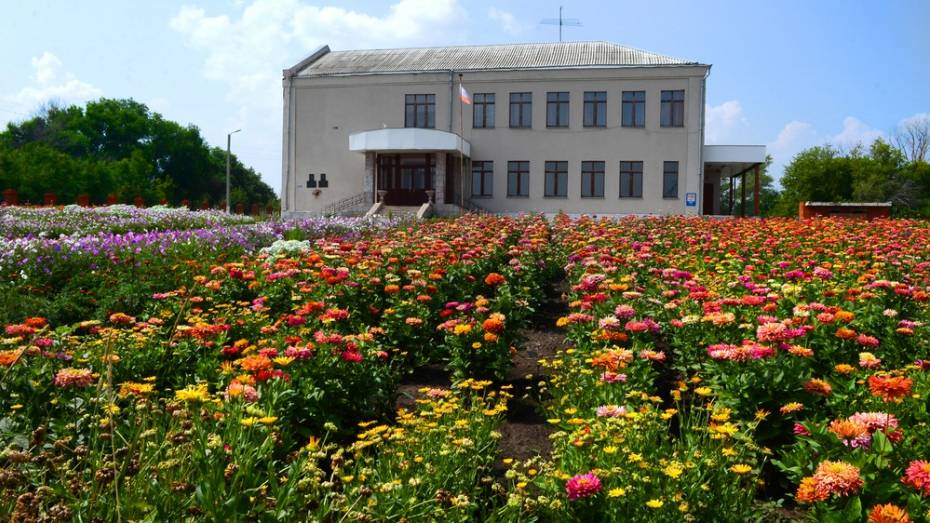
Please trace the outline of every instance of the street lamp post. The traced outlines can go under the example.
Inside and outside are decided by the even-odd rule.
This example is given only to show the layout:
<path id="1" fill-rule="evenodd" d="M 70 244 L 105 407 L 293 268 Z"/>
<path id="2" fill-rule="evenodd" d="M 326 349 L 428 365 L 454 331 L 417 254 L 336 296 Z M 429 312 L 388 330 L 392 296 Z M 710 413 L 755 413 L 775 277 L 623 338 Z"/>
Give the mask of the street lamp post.
<path id="1" fill-rule="evenodd" d="M 231 135 L 241 131 L 241 129 L 238 129 L 227 134 L 226 168 L 226 211 L 229 215 L 231 206 L 230 201 L 230 178 L 231 162 L 230 157 L 231 139 Z"/>

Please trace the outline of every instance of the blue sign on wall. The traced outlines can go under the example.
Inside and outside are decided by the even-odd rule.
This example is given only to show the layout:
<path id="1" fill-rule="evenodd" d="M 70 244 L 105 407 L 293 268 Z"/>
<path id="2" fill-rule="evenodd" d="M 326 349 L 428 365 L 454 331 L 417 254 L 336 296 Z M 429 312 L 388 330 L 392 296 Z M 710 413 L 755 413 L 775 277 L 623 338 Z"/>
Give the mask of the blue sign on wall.
<path id="1" fill-rule="evenodd" d="M 689 207 L 695 207 L 697 203 L 697 194 L 692 192 L 688 192 L 690 193 L 686 193 L 686 206 Z"/>

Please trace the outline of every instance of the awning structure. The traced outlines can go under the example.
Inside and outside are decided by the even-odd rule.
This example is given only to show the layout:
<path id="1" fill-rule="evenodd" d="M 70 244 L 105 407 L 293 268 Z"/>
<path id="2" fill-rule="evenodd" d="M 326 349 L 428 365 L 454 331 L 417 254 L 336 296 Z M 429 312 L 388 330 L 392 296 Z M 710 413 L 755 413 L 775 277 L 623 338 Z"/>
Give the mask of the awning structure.
<path id="1" fill-rule="evenodd" d="M 412 152 L 416 151 L 425 152 L 456 152 L 466 157 L 470 157 L 470 143 L 458 135 L 450 132 L 433 129 L 413 128 L 385 128 L 354 133 L 349 136 L 349 150 L 357 152 Z"/>
<path id="2" fill-rule="evenodd" d="M 720 184 L 724 178 L 729 178 L 729 213 L 732 214 L 734 207 L 734 179 L 740 177 L 740 200 L 745 203 L 746 195 L 746 175 L 752 170 L 754 175 L 753 186 L 753 212 L 756 217 L 760 214 L 760 167 L 766 163 L 766 149 L 764 145 L 705 145 L 703 151 L 705 176 L 711 174 L 719 175 Z M 741 215 L 746 215 L 746 205 L 740 205 Z"/>

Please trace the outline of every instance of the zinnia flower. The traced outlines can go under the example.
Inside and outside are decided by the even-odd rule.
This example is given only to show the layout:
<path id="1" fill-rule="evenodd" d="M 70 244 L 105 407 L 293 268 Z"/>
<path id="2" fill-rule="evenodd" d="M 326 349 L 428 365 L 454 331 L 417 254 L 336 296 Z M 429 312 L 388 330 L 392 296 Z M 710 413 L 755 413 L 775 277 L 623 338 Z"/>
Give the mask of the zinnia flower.
<path id="1" fill-rule="evenodd" d="M 906 510 L 890 503 L 877 505 L 873 508 L 869 515 L 869 523 L 911 523 L 912 521 Z"/>
<path id="2" fill-rule="evenodd" d="M 577 475 L 569 479 L 566 483 L 566 491 L 568 495 L 568 499 L 572 501 L 583 498 L 595 495 L 603 488 L 600 479 L 592 471 L 587 473 Z"/>
<path id="3" fill-rule="evenodd" d="M 486 276 L 484 280 L 485 284 L 492 286 L 496 286 L 505 283 L 506 281 L 505 277 L 498 273 L 492 272 Z"/>
<path id="4" fill-rule="evenodd" d="M 924 496 L 930 496 L 930 462 L 923 460 L 914 460 L 908 466 L 902 479 L 903 483 L 916 489 Z"/>
<path id="5" fill-rule="evenodd" d="M 818 379 L 812 379 L 804 384 L 804 389 L 808 392 L 812 394 L 824 396 L 828 396 L 832 394 L 832 386 L 824 380 Z"/>
<path id="6" fill-rule="evenodd" d="M 63 388 L 77 388 L 89 386 L 95 381 L 95 374 L 89 369 L 64 368 L 58 371 L 53 381 L 54 385 Z"/>
<path id="7" fill-rule="evenodd" d="M 869 377 L 868 381 L 869 387 L 873 395 L 881 397 L 885 401 L 898 401 L 902 398 L 910 395 L 912 382 L 910 378 L 900 376 L 880 375 L 874 375 Z"/>
<path id="8" fill-rule="evenodd" d="M 819 464 L 813 476 L 803 478 L 796 494 L 796 499 L 802 503 L 812 503 L 825 500 L 832 496 L 846 496 L 858 493 L 864 484 L 860 476 L 858 468 L 846 462 L 825 460 Z"/>

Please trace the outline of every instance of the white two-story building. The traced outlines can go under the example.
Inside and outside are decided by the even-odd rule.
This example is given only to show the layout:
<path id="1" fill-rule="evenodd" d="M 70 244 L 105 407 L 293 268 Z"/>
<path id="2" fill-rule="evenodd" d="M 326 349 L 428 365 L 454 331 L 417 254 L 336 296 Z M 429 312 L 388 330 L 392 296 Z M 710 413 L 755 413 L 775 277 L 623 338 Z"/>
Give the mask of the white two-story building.
<path id="1" fill-rule="evenodd" d="M 285 214 L 363 212 L 374 205 L 419 207 L 430 201 L 432 211 L 447 215 L 471 208 L 500 213 L 532 212 L 611 215 L 638 214 L 723 214 L 733 204 L 720 201 L 720 185 L 741 176 L 744 198 L 748 173 L 750 190 L 758 194 L 758 167 L 765 162 L 765 146 L 708 146 L 704 144 L 705 87 L 711 65 L 675 58 L 605 42 L 568 42 L 560 43 L 337 51 L 324 47 L 284 72 L 284 124 L 282 209 Z"/>

